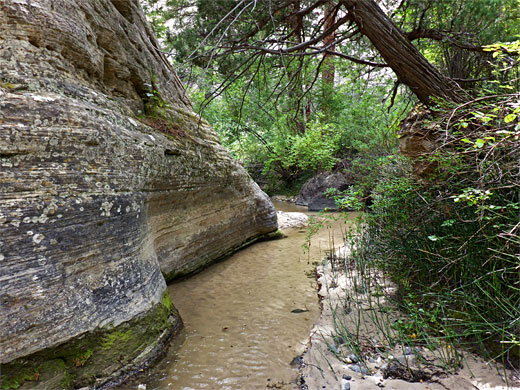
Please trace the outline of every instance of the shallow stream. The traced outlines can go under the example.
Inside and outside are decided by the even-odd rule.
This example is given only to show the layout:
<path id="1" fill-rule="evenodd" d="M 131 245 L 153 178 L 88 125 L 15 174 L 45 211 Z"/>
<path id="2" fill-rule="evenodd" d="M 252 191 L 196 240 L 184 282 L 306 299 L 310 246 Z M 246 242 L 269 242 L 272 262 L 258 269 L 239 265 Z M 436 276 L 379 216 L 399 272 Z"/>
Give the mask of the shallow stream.
<path id="1" fill-rule="evenodd" d="M 306 228 L 284 230 L 288 238 L 256 243 L 188 279 L 169 285 L 169 290 L 172 301 L 179 311 L 185 326 L 181 333 L 173 342 L 166 356 L 150 372 L 118 389 L 136 389 L 139 384 L 145 384 L 147 390 L 188 390 L 197 389 L 246 390 L 273 388 L 296 389 L 297 369 L 290 362 L 304 351 L 312 326 L 319 316 L 320 311 L 313 269 L 331 247 L 338 246 L 341 241 L 341 232 L 345 230 L 345 222 L 336 222 L 332 228 L 323 229 L 312 239 L 310 252 L 305 253 L 302 246 L 306 236 Z M 276 203 L 277 210 L 306 212 L 306 208 L 295 206 L 285 203 Z"/>

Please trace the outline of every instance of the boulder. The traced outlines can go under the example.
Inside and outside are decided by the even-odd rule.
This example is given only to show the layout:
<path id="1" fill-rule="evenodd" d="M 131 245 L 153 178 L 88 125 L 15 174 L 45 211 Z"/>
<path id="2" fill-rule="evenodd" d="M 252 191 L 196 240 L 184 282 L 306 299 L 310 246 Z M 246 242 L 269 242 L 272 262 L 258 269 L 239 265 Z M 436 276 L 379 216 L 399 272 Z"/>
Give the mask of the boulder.
<path id="1" fill-rule="evenodd" d="M 286 212 L 278 211 L 277 213 L 279 229 L 283 229 L 303 227 L 307 226 L 309 222 L 309 218 L 306 214 L 299 212 Z"/>
<path id="2" fill-rule="evenodd" d="M 148 365 L 160 352 L 182 323 L 168 296 L 165 279 L 194 272 L 246 243 L 277 229 L 276 213 L 269 199 L 220 145 L 216 133 L 195 114 L 172 67 L 160 50 L 137 0 L 36 0 L 0 2 L 0 286 L 0 388 L 58 389 L 107 384 Z"/>
<path id="3" fill-rule="evenodd" d="M 308 211 L 320 211 L 324 210 L 333 211 L 338 211 L 338 208 L 334 200 L 328 197 L 323 193 L 317 195 L 310 199 L 308 206 Z"/>
<path id="4" fill-rule="evenodd" d="M 302 187 L 296 201 L 296 205 L 308 206 L 310 211 L 320 211 L 325 208 L 336 209 L 334 201 L 326 197 L 323 193 L 329 188 L 334 188 L 340 191 L 344 191 L 350 186 L 350 182 L 346 173 L 342 171 L 338 171 L 333 173 L 327 172 L 320 173 L 307 181 Z"/>

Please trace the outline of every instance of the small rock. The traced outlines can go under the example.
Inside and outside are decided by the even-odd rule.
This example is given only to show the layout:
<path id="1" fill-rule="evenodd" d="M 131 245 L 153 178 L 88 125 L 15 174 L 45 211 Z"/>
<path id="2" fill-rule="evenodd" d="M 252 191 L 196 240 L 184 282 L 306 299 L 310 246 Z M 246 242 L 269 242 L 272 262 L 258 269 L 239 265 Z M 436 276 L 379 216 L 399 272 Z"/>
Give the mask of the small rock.
<path id="1" fill-rule="evenodd" d="M 412 354 L 413 355 L 406 355 L 397 357 L 396 360 L 400 363 L 405 366 L 408 366 L 415 365 L 416 361 L 416 357 Z"/>
<path id="2" fill-rule="evenodd" d="M 413 355 L 415 353 L 413 349 L 412 348 L 407 346 L 407 347 L 404 348 L 404 355 Z"/>
<path id="3" fill-rule="evenodd" d="M 359 361 L 358 357 L 354 354 L 352 354 L 347 357 L 354 363 L 358 363 Z"/>
<path id="4" fill-rule="evenodd" d="M 333 352 L 335 354 L 339 354 L 339 352 L 335 346 L 333 345 L 329 345 L 328 347 L 329 351 Z"/>
<path id="5" fill-rule="evenodd" d="M 361 365 L 355 364 L 348 367 L 352 370 L 352 371 L 360 373 L 364 375 L 368 375 L 371 373 L 364 367 L 359 366 Z"/>
<path id="6" fill-rule="evenodd" d="M 144 384 L 139 384 L 137 388 L 137 390 L 146 390 L 147 386 Z"/>
<path id="7" fill-rule="evenodd" d="M 343 373 L 342 378 L 346 380 L 351 380 L 352 378 L 350 375 L 344 374 Z"/>
<path id="8" fill-rule="evenodd" d="M 378 383 L 377 386 L 381 388 L 384 388 L 385 387 L 383 383 Z"/>
<path id="9" fill-rule="evenodd" d="M 341 386 L 341 390 L 351 390 L 351 384 L 348 382 L 342 382 Z"/>
<path id="10" fill-rule="evenodd" d="M 300 367 L 302 366 L 303 362 L 303 357 L 301 356 L 297 356 L 293 358 L 290 364 L 291 366 Z"/>
<path id="11" fill-rule="evenodd" d="M 290 313 L 302 313 L 307 312 L 310 310 L 302 309 L 294 309 L 290 311 L 292 312 Z"/>
<path id="12" fill-rule="evenodd" d="M 367 360 L 371 363 L 376 363 L 376 360 L 373 358 L 371 357 Z"/>

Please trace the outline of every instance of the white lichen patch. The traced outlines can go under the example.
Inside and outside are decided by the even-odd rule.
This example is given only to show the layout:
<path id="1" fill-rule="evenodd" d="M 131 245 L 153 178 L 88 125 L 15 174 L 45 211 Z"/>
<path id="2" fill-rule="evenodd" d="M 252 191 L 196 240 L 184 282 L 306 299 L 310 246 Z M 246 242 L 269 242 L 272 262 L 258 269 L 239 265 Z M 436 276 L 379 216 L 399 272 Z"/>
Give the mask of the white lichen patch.
<path id="1" fill-rule="evenodd" d="M 113 202 L 106 201 L 102 203 L 101 208 L 101 216 L 109 216 L 111 215 L 110 212 L 113 206 Z"/>
<path id="2" fill-rule="evenodd" d="M 36 244 L 40 244 L 41 242 L 45 237 L 43 234 L 38 233 L 33 236 L 33 242 Z"/>
<path id="3" fill-rule="evenodd" d="M 40 102 L 52 102 L 56 100 L 55 98 L 48 96 L 38 95 L 34 95 L 32 96 L 33 100 Z"/>

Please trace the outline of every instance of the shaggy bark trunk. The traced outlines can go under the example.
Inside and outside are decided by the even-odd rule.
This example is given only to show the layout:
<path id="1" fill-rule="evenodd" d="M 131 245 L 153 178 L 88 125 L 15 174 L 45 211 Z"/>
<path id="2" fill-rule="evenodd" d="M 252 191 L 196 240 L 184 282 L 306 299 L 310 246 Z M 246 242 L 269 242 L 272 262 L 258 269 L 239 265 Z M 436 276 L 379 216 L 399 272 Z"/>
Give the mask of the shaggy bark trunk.
<path id="1" fill-rule="evenodd" d="M 326 52 L 323 55 L 323 63 L 322 80 L 327 84 L 333 86 L 334 84 L 335 72 L 335 68 L 334 63 L 330 61 L 332 56 L 332 55 Z M 324 16 L 325 22 L 323 28 L 324 32 L 325 31 L 333 26 L 336 21 L 336 17 L 335 8 L 333 4 L 329 3 L 324 6 Z M 332 32 L 323 39 L 323 45 L 326 47 L 330 45 L 334 42 L 336 37 L 335 32 Z M 335 44 L 328 49 L 335 52 Z"/>
<path id="2" fill-rule="evenodd" d="M 463 102 L 463 91 L 457 83 L 441 74 L 419 51 L 406 37 L 400 30 L 385 14 L 374 0 L 340 0 L 341 4 L 345 6 L 351 19 L 358 27 L 361 33 L 367 37 L 396 74 L 400 82 L 405 84 L 414 92 L 421 102 L 427 105 L 431 104 L 431 98 L 437 97 L 456 102 Z"/>
<path id="3" fill-rule="evenodd" d="M 304 60 L 302 56 L 296 61 L 297 65 L 297 68 L 291 67 L 288 68 L 288 77 L 291 83 L 288 93 L 292 105 L 294 114 L 291 121 L 296 133 L 301 135 L 305 132 L 306 125 L 305 116 L 302 105 L 303 89 L 302 70 Z M 304 40 L 303 17 L 300 15 L 296 15 L 288 18 L 288 24 L 290 29 L 294 35 L 294 40 L 297 44 L 301 44 Z M 292 12 L 296 14 L 301 10 L 301 1 L 295 1 L 293 5 Z"/>

